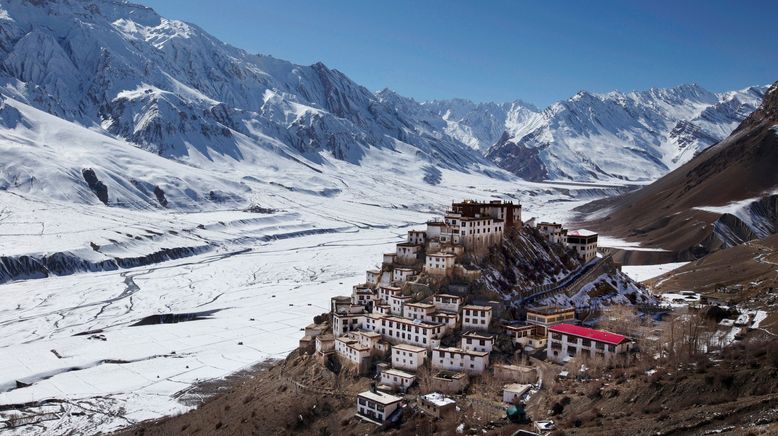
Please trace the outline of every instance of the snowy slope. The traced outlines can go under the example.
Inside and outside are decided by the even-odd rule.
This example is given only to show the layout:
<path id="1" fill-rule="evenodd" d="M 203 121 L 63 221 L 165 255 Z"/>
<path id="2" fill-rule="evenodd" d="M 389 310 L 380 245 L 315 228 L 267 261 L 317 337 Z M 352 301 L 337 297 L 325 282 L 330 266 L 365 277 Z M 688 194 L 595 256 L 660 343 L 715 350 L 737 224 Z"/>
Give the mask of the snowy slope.
<path id="1" fill-rule="evenodd" d="M 529 180 L 558 179 L 589 180 L 652 180 L 681 165 L 709 146 L 723 139 L 760 104 L 766 87 L 753 87 L 733 92 L 714 94 L 697 85 L 684 85 L 675 88 L 655 89 L 641 92 L 594 94 L 583 91 L 565 101 L 558 102 L 545 109 L 538 119 L 533 120 L 534 125 L 514 133 L 508 132 L 487 152 L 487 156 L 503 168 Z"/>
<path id="2" fill-rule="evenodd" d="M 386 90 L 375 94 L 321 63 L 304 67 L 270 56 L 251 54 L 225 44 L 194 25 L 161 17 L 150 8 L 117 0 L 28 2 L 21 0 L 5 0 L 0 5 L 0 94 L 58 117 L 123 140 L 158 155 L 201 168 L 214 169 L 225 159 L 241 162 L 264 161 L 267 150 L 291 162 L 326 166 L 335 160 L 362 166 L 372 149 L 406 153 L 426 163 L 426 182 L 434 184 L 441 167 L 463 172 L 478 171 L 503 177 L 482 154 L 504 168 L 529 180 L 558 179 L 594 180 L 653 179 L 690 158 L 698 151 L 727 134 L 761 97 L 761 87 L 716 95 L 692 85 L 663 90 L 597 95 L 582 93 L 539 112 L 534 106 L 517 100 L 509 103 L 475 103 L 458 99 L 420 103 Z"/>
<path id="3" fill-rule="evenodd" d="M 246 157 L 240 143 L 247 139 L 262 147 L 275 140 L 305 155 L 308 160 L 318 162 L 332 158 L 360 164 L 368 148 L 396 149 L 398 141 L 413 147 L 420 158 L 442 166 L 463 170 L 484 160 L 480 155 L 443 132 L 420 124 L 382 103 L 378 97 L 339 72 L 319 63 L 307 67 L 266 56 L 250 54 L 225 44 L 193 25 L 165 19 L 146 7 L 118 1 L 74 2 L 57 1 L 40 3 L 10 0 L 1 3 L 6 17 L 0 37 L 0 80 L 4 94 L 52 114 L 91 127 L 97 127 L 160 155 L 195 164 L 198 157 L 228 156 L 240 161 Z"/>
<path id="4" fill-rule="evenodd" d="M 505 132 L 518 136 L 526 129 L 531 127 L 539 116 L 539 110 L 531 104 L 518 100 L 508 103 L 476 103 L 462 99 L 452 99 L 450 100 L 437 100 L 423 103 L 423 106 L 441 117 L 446 123 L 445 130 L 448 134 L 475 149 L 485 153 L 489 148 L 496 143 Z"/>

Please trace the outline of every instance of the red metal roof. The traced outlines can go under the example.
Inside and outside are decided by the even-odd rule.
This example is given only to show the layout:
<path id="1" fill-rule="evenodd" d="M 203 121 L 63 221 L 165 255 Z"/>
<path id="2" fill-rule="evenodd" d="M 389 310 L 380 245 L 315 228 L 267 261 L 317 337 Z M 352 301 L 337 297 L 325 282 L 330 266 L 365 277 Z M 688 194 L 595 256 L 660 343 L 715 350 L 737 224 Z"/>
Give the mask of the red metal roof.
<path id="1" fill-rule="evenodd" d="M 549 327 L 550 332 L 551 331 L 572 335 L 580 337 L 610 344 L 617 345 L 621 343 L 626 339 L 625 336 L 605 331 L 599 330 L 563 323 L 555 326 Z"/>

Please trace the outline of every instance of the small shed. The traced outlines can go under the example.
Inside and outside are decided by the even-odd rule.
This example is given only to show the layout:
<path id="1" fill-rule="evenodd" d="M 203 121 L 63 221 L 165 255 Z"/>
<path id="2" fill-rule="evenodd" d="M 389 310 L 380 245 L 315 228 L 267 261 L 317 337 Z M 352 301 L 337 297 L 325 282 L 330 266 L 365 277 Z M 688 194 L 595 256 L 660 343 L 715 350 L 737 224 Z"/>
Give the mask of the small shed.
<path id="1" fill-rule="evenodd" d="M 425 414 L 439 418 L 456 414 L 456 402 L 452 399 L 447 397 L 440 393 L 435 392 L 429 394 L 418 396 L 418 403 L 419 407 Z"/>
<path id="2" fill-rule="evenodd" d="M 531 387 L 531 385 L 525 384 L 506 384 L 503 389 L 503 401 L 506 403 L 513 403 L 521 398 Z"/>

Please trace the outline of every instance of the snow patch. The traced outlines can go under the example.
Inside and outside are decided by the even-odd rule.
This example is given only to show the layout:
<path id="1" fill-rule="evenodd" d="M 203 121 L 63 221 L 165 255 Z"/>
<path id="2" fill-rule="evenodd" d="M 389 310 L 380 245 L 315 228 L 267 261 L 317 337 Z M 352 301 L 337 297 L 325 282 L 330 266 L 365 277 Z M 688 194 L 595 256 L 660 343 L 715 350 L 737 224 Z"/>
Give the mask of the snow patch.
<path id="1" fill-rule="evenodd" d="M 642 282 L 659 276 L 679 268 L 689 263 L 690 262 L 677 262 L 672 263 L 649 265 L 626 265 L 622 266 L 622 270 L 624 273 L 635 281 Z"/>

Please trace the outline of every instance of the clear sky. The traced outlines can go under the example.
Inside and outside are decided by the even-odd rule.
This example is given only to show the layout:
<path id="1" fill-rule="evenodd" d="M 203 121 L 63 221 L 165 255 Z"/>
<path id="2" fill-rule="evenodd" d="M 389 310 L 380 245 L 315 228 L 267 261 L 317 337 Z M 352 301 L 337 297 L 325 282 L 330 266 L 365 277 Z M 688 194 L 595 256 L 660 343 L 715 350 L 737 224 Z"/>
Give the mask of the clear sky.
<path id="1" fill-rule="evenodd" d="M 595 92 L 642 89 L 695 82 L 714 92 L 778 81 L 778 0 L 634 1 L 546 1 L 330 0 L 135 0 L 152 7 L 163 16 L 194 23 L 225 42 L 254 53 L 263 53 L 305 65 L 321 61 L 374 91 L 387 87 L 418 100 L 459 97 L 480 101 L 507 101 L 518 98 L 542 107 L 584 89 Z"/>

